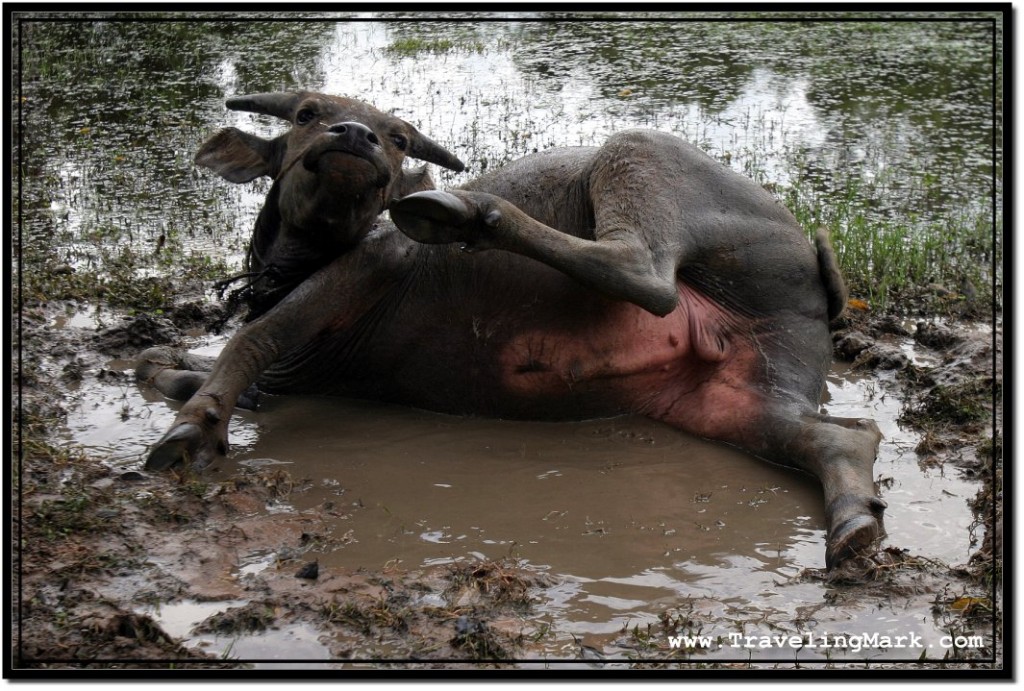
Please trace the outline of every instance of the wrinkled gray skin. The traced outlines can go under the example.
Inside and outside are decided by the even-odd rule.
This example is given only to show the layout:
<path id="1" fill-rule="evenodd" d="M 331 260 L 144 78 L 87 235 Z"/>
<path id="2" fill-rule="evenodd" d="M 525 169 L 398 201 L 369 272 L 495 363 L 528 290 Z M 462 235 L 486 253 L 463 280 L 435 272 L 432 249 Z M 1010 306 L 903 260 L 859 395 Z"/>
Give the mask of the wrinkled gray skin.
<path id="1" fill-rule="evenodd" d="M 227 449 L 227 422 L 240 397 L 251 398 L 251 384 L 272 393 L 323 393 L 379 399 L 450 413 L 538 419 L 576 419 L 638 412 L 700 436 L 735 445 L 769 461 L 809 472 L 822 482 L 828 528 L 826 562 L 831 567 L 867 547 L 881 534 L 884 504 L 876 495 L 871 471 L 881 435 L 873 421 L 830 417 L 817 411 L 832 350 L 828 324 L 845 306 L 846 291 L 827 238 L 820 232 L 814 249 L 791 215 L 764 190 L 673 135 L 637 130 L 615 134 L 600 148 L 556 149 L 526 157 L 449 192 L 435 191 L 426 173 L 402 168 L 406 155 L 461 171 L 460 161 L 405 122 L 358 101 L 308 93 L 259 95 L 228 100 L 228 106 L 289 119 L 291 130 L 270 142 L 229 128 L 204 143 L 196 162 L 237 183 L 265 175 L 276 180 L 254 236 L 255 268 L 286 266 L 300 278 L 233 337 L 206 375 L 204 364 L 160 348 L 145 352 L 136 373 L 173 398 L 187 399 L 171 429 L 151 450 L 146 467 L 161 470 L 183 462 L 203 466 Z M 387 208 L 395 224 L 379 216 Z"/>

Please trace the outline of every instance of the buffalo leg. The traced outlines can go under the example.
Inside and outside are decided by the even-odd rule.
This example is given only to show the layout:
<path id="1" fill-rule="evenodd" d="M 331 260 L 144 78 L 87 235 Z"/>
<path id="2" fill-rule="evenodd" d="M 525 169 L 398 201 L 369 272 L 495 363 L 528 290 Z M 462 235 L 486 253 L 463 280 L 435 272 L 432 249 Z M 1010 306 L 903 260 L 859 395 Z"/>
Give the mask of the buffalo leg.
<path id="1" fill-rule="evenodd" d="M 466 190 L 417 192 L 393 203 L 390 208 L 392 220 L 411 239 L 432 244 L 460 242 L 467 251 L 499 249 L 531 257 L 567 274 L 584 285 L 613 298 L 631 302 L 660 317 L 672 312 L 678 304 L 676 271 L 683 261 L 686 249 L 680 231 L 676 181 L 667 172 L 676 164 L 671 154 L 675 139 L 655 133 L 631 133 L 619 136 L 598 153 L 588 174 L 588 199 L 580 201 L 593 209 L 595 227 L 593 239 L 581 238 L 543 224 L 503 198 L 484 192 Z"/>
<path id="2" fill-rule="evenodd" d="M 866 549 L 883 534 L 882 516 L 887 506 L 876 493 L 872 469 L 882 435 L 877 425 L 869 420 L 847 420 L 839 422 L 835 419 L 807 416 L 800 423 L 792 446 L 773 452 L 773 460 L 808 471 L 819 479 L 824 492 L 826 536 L 825 565 L 830 568 Z"/>
<path id="3" fill-rule="evenodd" d="M 195 355 L 167 346 L 158 346 L 147 349 L 139 355 L 135 365 L 136 381 L 150 385 L 172 400 L 185 401 L 192 397 L 202 386 L 213 367 L 216 358 Z M 241 394 L 235 404 L 238 408 L 254 410 L 258 407 L 259 393 L 256 385 L 252 385 Z"/>
<path id="4" fill-rule="evenodd" d="M 812 441 L 806 453 L 811 455 L 800 461 L 819 477 L 825 490 L 826 517 L 828 528 L 826 564 L 830 568 L 870 546 L 878 538 L 884 534 L 882 519 L 887 503 L 877 496 L 873 478 L 873 465 L 882 436 L 875 422 L 867 419 L 847 419 L 826 418 L 809 424 Z"/>
<path id="5" fill-rule="evenodd" d="M 807 413 L 796 420 L 777 421 L 769 446 L 762 451 L 766 459 L 804 470 L 816 476 L 823 486 L 827 529 L 826 566 L 830 568 L 866 549 L 883 534 L 882 517 L 886 504 L 876 494 L 873 476 L 873 466 L 881 436 L 876 423 L 866 419 L 840 419 Z"/>
<path id="6" fill-rule="evenodd" d="M 308 279 L 277 305 L 260 318 L 243 326 L 230 340 L 216 360 L 211 370 L 180 410 L 170 430 L 150 451 L 146 464 L 147 469 L 160 470 L 182 463 L 203 467 L 228 450 L 228 421 L 239 398 L 277 358 L 304 346 L 324 330 L 343 327 L 353 322 L 380 299 L 393 284 L 387 273 L 360 268 L 357 260 L 343 257 Z M 187 388 L 199 380 L 193 375 L 173 375 L 167 378 L 167 385 Z M 310 309 L 309 305 L 328 305 L 331 309 Z"/>
<path id="7" fill-rule="evenodd" d="M 873 475 L 873 466 L 881 436 L 876 423 L 866 419 L 835 418 L 819 414 L 793 403 L 757 396 L 758 404 L 765 412 L 747 417 L 745 422 L 736 423 L 737 418 L 731 418 L 730 429 L 719 431 L 714 438 L 737 445 L 767 461 L 811 473 L 821 482 L 824 494 L 827 535 L 826 548 L 826 564 L 830 568 L 866 549 L 884 533 L 882 517 L 886 504 L 876 494 Z M 655 417 L 675 426 L 690 431 L 695 431 L 693 417 L 681 406 Z"/>

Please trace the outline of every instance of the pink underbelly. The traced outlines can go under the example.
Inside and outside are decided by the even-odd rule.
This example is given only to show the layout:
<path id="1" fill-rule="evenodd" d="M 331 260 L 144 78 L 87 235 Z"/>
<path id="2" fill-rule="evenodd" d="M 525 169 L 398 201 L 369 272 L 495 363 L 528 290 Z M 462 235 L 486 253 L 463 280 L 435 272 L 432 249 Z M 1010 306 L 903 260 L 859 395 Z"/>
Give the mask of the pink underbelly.
<path id="1" fill-rule="evenodd" d="M 600 318 L 574 328 L 536 328 L 519 334 L 498 354 L 502 386 L 509 395 L 539 402 L 569 398 L 605 397 L 620 411 L 642 413 L 705 436 L 714 436 L 736 416 L 749 417 L 758 397 L 752 388 L 758 363 L 748 324 L 684 284 L 679 284 L 680 303 L 677 309 L 662 319 L 628 303 L 616 303 Z"/>

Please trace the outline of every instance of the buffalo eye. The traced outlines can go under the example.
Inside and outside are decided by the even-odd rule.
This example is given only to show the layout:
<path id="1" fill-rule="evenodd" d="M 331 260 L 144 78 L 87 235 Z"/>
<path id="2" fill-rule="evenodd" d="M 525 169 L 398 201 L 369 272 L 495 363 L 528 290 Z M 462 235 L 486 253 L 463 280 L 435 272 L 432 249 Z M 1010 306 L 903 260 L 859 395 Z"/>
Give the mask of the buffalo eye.
<path id="1" fill-rule="evenodd" d="M 391 137 L 392 141 L 399 150 L 403 151 L 407 150 L 408 142 L 407 138 L 402 135 L 397 134 L 393 134 Z"/>
<path id="2" fill-rule="evenodd" d="M 310 108 L 303 108 L 296 114 L 296 123 L 299 125 L 307 125 L 315 119 L 316 115 L 315 111 Z"/>

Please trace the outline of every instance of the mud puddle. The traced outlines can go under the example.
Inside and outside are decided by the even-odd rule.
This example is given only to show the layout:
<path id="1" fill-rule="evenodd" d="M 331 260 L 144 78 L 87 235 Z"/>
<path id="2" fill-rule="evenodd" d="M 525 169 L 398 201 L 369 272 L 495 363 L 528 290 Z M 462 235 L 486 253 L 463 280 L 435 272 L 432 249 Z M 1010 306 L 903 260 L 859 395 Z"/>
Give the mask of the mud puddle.
<path id="1" fill-rule="evenodd" d="M 231 430 L 234 453 L 205 472 L 204 481 L 216 482 L 250 470 L 280 472 L 287 486 L 275 500 L 248 508 L 248 521 L 281 527 L 317 522 L 316 541 L 301 548 L 301 562 L 316 561 L 322 577 L 356 572 L 385 573 L 425 572 L 449 565 L 512 558 L 548 585 L 533 590 L 534 608 L 511 625 L 529 633 L 520 658 L 559 662 L 590 655 L 601 665 L 642 656 L 676 655 L 665 635 L 644 634 L 673 615 L 688 625 L 681 630 L 710 637 L 707 645 L 685 653 L 711 660 L 910 660 L 943 658 L 949 623 L 932 613 L 942 582 L 896 591 L 879 602 L 836 601 L 834 587 L 805 573 L 823 567 L 825 543 L 820 491 L 813 479 L 643 419 L 629 418 L 560 424 L 458 418 L 374 403 L 314 397 L 266 397 L 259 412 L 235 414 Z M 920 466 L 914 449 L 921 436 L 895 423 L 902 405 L 879 372 L 860 378 L 839 362 L 828 377 L 827 413 L 875 418 L 885 435 L 875 470 L 887 511 L 888 544 L 939 564 L 962 564 L 969 558 L 972 515 L 967 503 L 979 486 L 950 468 Z M 67 423 L 73 442 L 104 450 L 120 468 L 137 467 L 145 447 L 167 430 L 176 406 L 124 379 L 115 382 L 83 381 Z M 206 616 L 238 606 L 227 590 L 219 601 L 165 605 L 148 613 L 188 647 L 231 658 L 253 660 L 324 660 L 328 650 L 345 649 L 352 662 L 367 658 L 367 640 L 337 630 L 319 635 L 305 622 L 257 631 L 215 635 L 195 630 L 198 606 Z M 231 595 L 243 597 L 253 579 L 292 581 L 297 562 L 282 563 L 274 543 L 263 549 L 225 553 L 224 582 L 238 585 Z M 920 647 L 777 646 L 740 637 L 791 634 L 906 636 Z M 420 605 L 440 604 L 440 592 L 425 592 Z M 210 341 L 198 352 L 215 353 L 223 341 Z M 280 544 L 299 545 L 298 529 Z"/>
<path id="2" fill-rule="evenodd" d="M 247 601 L 241 600 L 202 602 L 186 601 L 139 609 L 139 613 L 151 617 L 170 636 L 187 641 L 187 647 L 201 650 L 226 659 L 235 658 L 263 660 L 260 664 L 263 669 L 276 669 L 275 660 L 301 658 L 309 660 L 330 660 L 329 650 L 318 641 L 319 633 L 309 625 L 298 624 L 251 635 L 238 635 L 233 633 L 204 630 L 194 633 L 208 619 L 231 609 L 244 606 Z M 320 666 L 309 663 L 306 669 L 329 668 L 327 664 Z"/>

